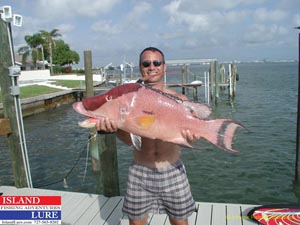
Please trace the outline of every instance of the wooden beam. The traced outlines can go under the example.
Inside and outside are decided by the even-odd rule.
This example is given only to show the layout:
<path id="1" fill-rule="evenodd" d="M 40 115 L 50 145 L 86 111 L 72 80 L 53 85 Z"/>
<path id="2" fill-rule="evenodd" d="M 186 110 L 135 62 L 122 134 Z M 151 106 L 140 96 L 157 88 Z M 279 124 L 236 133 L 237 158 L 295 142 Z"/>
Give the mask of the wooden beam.
<path id="1" fill-rule="evenodd" d="M 8 26 L 1 18 L 0 20 L 0 87 L 2 95 L 3 106 L 3 110 L 4 118 L 9 118 L 10 124 L 11 134 L 7 136 L 12 164 L 13 171 L 15 182 L 15 187 L 27 187 L 28 185 L 26 181 L 25 167 L 24 167 L 22 155 L 22 151 L 20 143 L 20 137 L 18 131 L 18 124 L 16 116 L 16 110 L 14 106 L 14 98 L 11 94 L 12 79 L 9 75 L 9 67 L 12 66 L 12 56 L 10 50 Z"/>
<path id="2" fill-rule="evenodd" d="M 0 135 L 6 135 L 10 133 L 11 133 L 11 127 L 10 129 L 9 119 L 7 118 L 1 118 L 0 121 Z"/>
<path id="3" fill-rule="evenodd" d="M 90 97 L 94 96 L 93 83 L 92 65 L 92 52 L 90 50 L 86 50 L 85 52 L 84 50 L 84 60 L 85 74 L 86 92 L 86 97 Z"/>

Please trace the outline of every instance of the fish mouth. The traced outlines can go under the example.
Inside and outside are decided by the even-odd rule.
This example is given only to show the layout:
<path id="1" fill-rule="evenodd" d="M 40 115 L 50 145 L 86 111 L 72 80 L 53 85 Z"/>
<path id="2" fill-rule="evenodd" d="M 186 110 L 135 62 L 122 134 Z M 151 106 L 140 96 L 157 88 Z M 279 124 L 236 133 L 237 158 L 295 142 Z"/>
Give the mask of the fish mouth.
<path id="1" fill-rule="evenodd" d="M 73 108 L 77 113 L 85 115 L 90 117 L 91 116 L 89 112 L 86 110 L 85 109 L 82 103 L 83 102 L 77 102 L 72 105 Z"/>
<path id="2" fill-rule="evenodd" d="M 78 125 L 84 128 L 93 128 L 95 127 L 98 120 L 98 119 L 91 114 L 91 113 L 86 110 L 85 109 L 82 103 L 83 102 L 77 102 L 72 105 L 74 110 L 78 113 L 89 117 L 89 118 L 83 121 L 79 122 L 78 121 Z"/>

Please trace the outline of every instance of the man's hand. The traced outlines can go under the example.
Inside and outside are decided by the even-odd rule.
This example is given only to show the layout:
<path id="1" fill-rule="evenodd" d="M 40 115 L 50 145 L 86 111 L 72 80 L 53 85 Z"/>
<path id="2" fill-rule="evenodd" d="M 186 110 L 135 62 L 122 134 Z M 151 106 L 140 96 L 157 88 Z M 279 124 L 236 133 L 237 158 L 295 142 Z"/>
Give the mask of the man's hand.
<path id="1" fill-rule="evenodd" d="M 113 121 L 108 118 L 103 118 L 99 119 L 96 123 L 96 129 L 99 130 L 107 132 L 116 132 L 118 129 L 116 122 Z"/>
<path id="2" fill-rule="evenodd" d="M 181 135 L 182 133 L 183 138 L 184 138 L 189 142 L 193 142 L 200 138 L 201 137 L 195 134 L 193 134 L 189 131 L 191 130 L 186 129 L 188 130 L 182 130 Z"/>

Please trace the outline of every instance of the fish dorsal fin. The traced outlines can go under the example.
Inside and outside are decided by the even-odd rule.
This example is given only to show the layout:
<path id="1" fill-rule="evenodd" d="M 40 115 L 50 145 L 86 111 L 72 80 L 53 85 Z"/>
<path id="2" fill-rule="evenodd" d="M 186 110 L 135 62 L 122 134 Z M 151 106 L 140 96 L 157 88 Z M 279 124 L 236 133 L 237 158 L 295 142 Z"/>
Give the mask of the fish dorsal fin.
<path id="1" fill-rule="evenodd" d="M 146 88 L 147 88 L 164 96 L 178 103 L 182 103 L 186 108 L 187 111 L 191 111 L 190 112 L 193 116 L 199 118 L 199 119 L 203 119 L 207 118 L 211 113 L 211 110 L 209 106 L 205 104 L 188 100 L 184 100 L 176 96 L 169 93 L 164 92 L 158 89 L 152 88 L 151 86 L 144 84 L 140 84 L 142 85 Z"/>
<path id="2" fill-rule="evenodd" d="M 184 101 L 183 102 L 184 107 L 185 105 L 186 110 L 190 112 L 194 117 L 201 119 L 205 119 L 211 114 L 211 110 L 209 106 L 205 104 L 197 102 L 187 101 L 188 100 Z"/>

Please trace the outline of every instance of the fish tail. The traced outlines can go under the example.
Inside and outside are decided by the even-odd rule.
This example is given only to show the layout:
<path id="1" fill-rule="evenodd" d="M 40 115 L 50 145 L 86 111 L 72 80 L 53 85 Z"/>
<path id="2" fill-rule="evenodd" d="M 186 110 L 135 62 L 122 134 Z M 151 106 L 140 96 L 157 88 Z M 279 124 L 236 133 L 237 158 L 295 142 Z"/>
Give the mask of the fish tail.
<path id="1" fill-rule="evenodd" d="M 209 122 L 208 132 L 205 138 L 210 142 L 218 147 L 231 153 L 238 153 L 239 151 L 233 149 L 232 146 L 233 139 L 235 132 L 238 127 L 243 127 L 243 126 L 229 119 L 218 119 L 214 120 L 206 121 Z"/>

